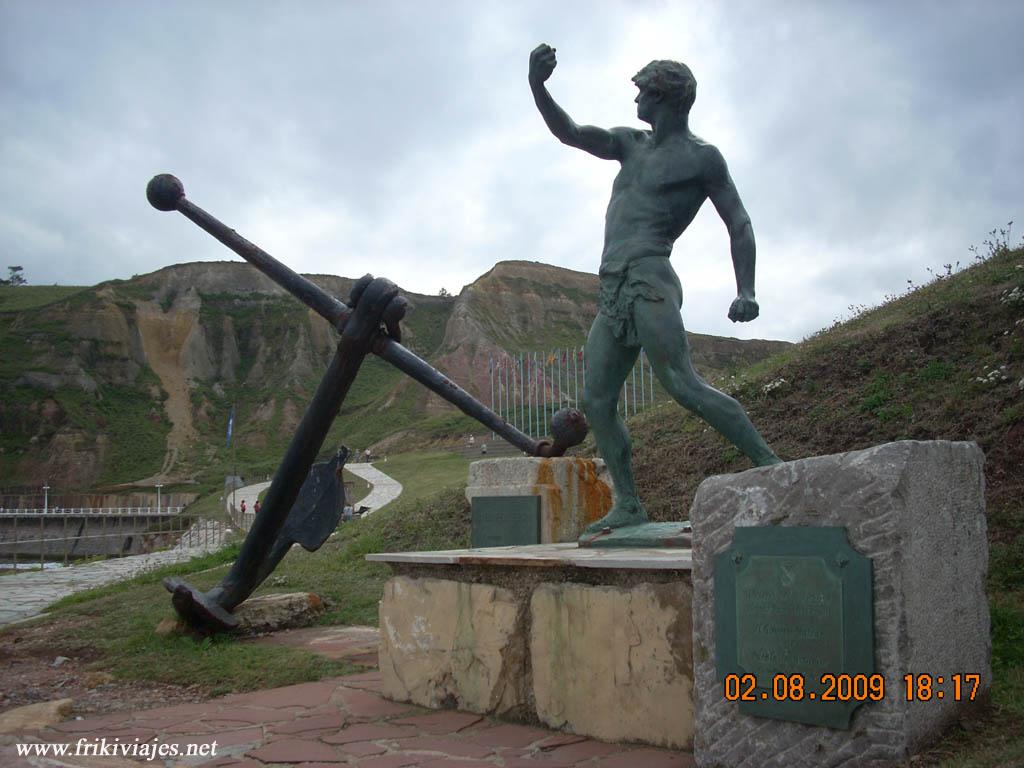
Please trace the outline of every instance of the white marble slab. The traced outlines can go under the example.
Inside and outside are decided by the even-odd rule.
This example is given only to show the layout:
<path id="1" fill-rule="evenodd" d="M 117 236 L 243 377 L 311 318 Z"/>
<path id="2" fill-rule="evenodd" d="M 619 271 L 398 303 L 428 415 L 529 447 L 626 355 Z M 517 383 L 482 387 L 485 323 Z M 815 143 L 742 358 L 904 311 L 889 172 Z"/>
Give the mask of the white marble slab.
<path id="1" fill-rule="evenodd" d="M 368 561 L 400 564 L 546 567 L 570 567 L 638 570 L 690 570 L 692 566 L 692 550 L 680 548 L 581 548 L 575 543 L 532 545 L 417 552 L 378 553 L 365 556 Z"/>

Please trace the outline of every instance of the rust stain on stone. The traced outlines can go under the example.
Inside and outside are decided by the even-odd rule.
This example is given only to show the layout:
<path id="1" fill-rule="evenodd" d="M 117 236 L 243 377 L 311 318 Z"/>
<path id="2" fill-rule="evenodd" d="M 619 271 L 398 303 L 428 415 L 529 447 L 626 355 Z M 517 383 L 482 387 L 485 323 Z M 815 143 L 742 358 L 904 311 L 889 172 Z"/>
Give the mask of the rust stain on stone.
<path id="1" fill-rule="evenodd" d="M 589 524 L 603 517 L 612 508 L 612 493 L 608 485 L 598 479 L 595 462 L 591 459 L 574 458 L 577 473 L 579 492 L 583 506 L 585 522 Z"/>
<path id="2" fill-rule="evenodd" d="M 541 543 L 560 542 L 563 526 L 564 506 L 560 488 L 557 484 L 551 459 L 542 457 L 539 464 L 536 483 L 534 491 L 542 497 L 542 502 L 548 510 L 548 518 L 541 523 L 548 529 L 542 532 Z"/>

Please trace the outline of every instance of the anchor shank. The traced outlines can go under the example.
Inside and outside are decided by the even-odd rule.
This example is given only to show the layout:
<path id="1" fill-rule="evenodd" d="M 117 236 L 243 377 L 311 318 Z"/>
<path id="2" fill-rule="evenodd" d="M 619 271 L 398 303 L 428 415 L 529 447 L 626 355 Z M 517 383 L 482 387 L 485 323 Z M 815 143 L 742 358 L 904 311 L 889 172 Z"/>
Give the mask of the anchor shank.
<path id="1" fill-rule="evenodd" d="M 276 472 L 261 509 L 247 535 L 239 555 L 227 576 L 209 596 L 226 610 L 231 611 L 248 597 L 261 580 L 261 565 L 267 557 L 278 536 L 347 393 L 365 356 L 364 350 L 344 336 Z"/>
<path id="2" fill-rule="evenodd" d="M 342 333 L 354 310 L 329 294 L 306 278 L 295 272 L 226 225 L 187 199 L 180 181 L 168 173 L 153 178 L 147 188 L 147 198 L 158 210 L 177 210 L 266 275 L 324 318 Z M 516 447 L 532 456 L 561 456 L 566 447 L 557 441 L 535 440 L 519 430 L 393 338 L 375 329 L 376 336 L 371 351 L 469 415 Z"/>
<path id="3" fill-rule="evenodd" d="M 442 397 L 516 447 L 532 456 L 540 455 L 539 451 L 542 444 L 514 427 L 442 373 L 403 346 L 385 337 L 379 337 L 373 351 L 380 357 Z"/>
<path id="4" fill-rule="evenodd" d="M 180 197 L 176 206 L 181 213 L 241 257 L 327 320 L 330 324 L 340 331 L 351 314 L 351 309 L 306 278 L 291 269 L 184 197 Z"/>
<path id="5" fill-rule="evenodd" d="M 182 196 L 176 203 L 177 210 L 281 286 L 324 318 L 340 331 L 351 314 L 351 309 L 306 278 L 291 269 L 186 198 Z M 384 336 L 380 336 L 372 351 L 502 437 L 516 447 L 530 455 L 538 455 L 539 443 L 510 424 L 444 375 L 399 343 Z"/>

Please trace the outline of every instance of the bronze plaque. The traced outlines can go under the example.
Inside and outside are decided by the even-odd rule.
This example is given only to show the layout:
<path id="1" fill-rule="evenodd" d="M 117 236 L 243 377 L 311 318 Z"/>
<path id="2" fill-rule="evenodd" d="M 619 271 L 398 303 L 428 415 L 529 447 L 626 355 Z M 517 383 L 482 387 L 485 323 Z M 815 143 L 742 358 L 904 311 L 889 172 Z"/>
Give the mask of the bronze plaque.
<path id="1" fill-rule="evenodd" d="M 738 569 L 736 575 L 737 663 L 760 679 L 769 680 L 776 674 L 787 674 L 797 669 L 816 678 L 841 668 L 843 647 L 842 580 L 831 571 L 820 557 L 807 557 L 751 555 L 745 568 Z"/>
<path id="2" fill-rule="evenodd" d="M 850 547 L 845 528 L 827 527 L 737 527 L 732 545 L 715 558 L 715 620 L 717 673 L 723 683 L 727 675 L 746 676 L 739 703 L 741 713 L 847 729 L 854 709 L 865 700 L 825 700 L 836 677 L 870 676 L 874 671 L 872 575 L 870 559 L 861 556 Z"/>
<path id="3" fill-rule="evenodd" d="M 541 508 L 539 496 L 475 496 L 471 502 L 471 547 L 478 548 L 518 545 L 532 545 L 541 543 Z"/>

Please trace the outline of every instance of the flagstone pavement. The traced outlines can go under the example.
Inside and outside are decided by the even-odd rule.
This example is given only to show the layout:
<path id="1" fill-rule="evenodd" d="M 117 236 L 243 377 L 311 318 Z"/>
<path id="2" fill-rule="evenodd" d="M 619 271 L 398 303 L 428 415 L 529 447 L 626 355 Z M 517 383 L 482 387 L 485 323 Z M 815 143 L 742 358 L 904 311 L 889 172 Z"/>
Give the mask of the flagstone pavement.
<path id="1" fill-rule="evenodd" d="M 635 745 L 611 744 L 535 726 L 506 723 L 482 716 L 451 710 L 437 711 L 387 700 L 380 695 L 381 677 L 376 669 L 349 676 L 223 697 L 206 702 L 61 722 L 42 730 L 0 737 L 0 765 L 31 768 L 127 768 L 137 766 L 224 768 L 263 768 L 267 766 L 322 768 L 349 766 L 364 768 L 561 768 L 588 766 L 595 768 L 693 768 L 692 754 Z M 318 628 L 299 631 L 285 642 L 292 646 L 307 643 L 311 650 L 333 656 L 364 652 L 372 643 L 373 628 Z M 64 757 L 19 756 L 18 749 L 50 749 L 59 744 L 69 745 Z M 142 745 L 152 749 L 163 748 L 163 756 L 148 761 Z M 76 750 L 97 752 L 103 747 L 107 754 L 94 756 L 75 755 Z"/>

